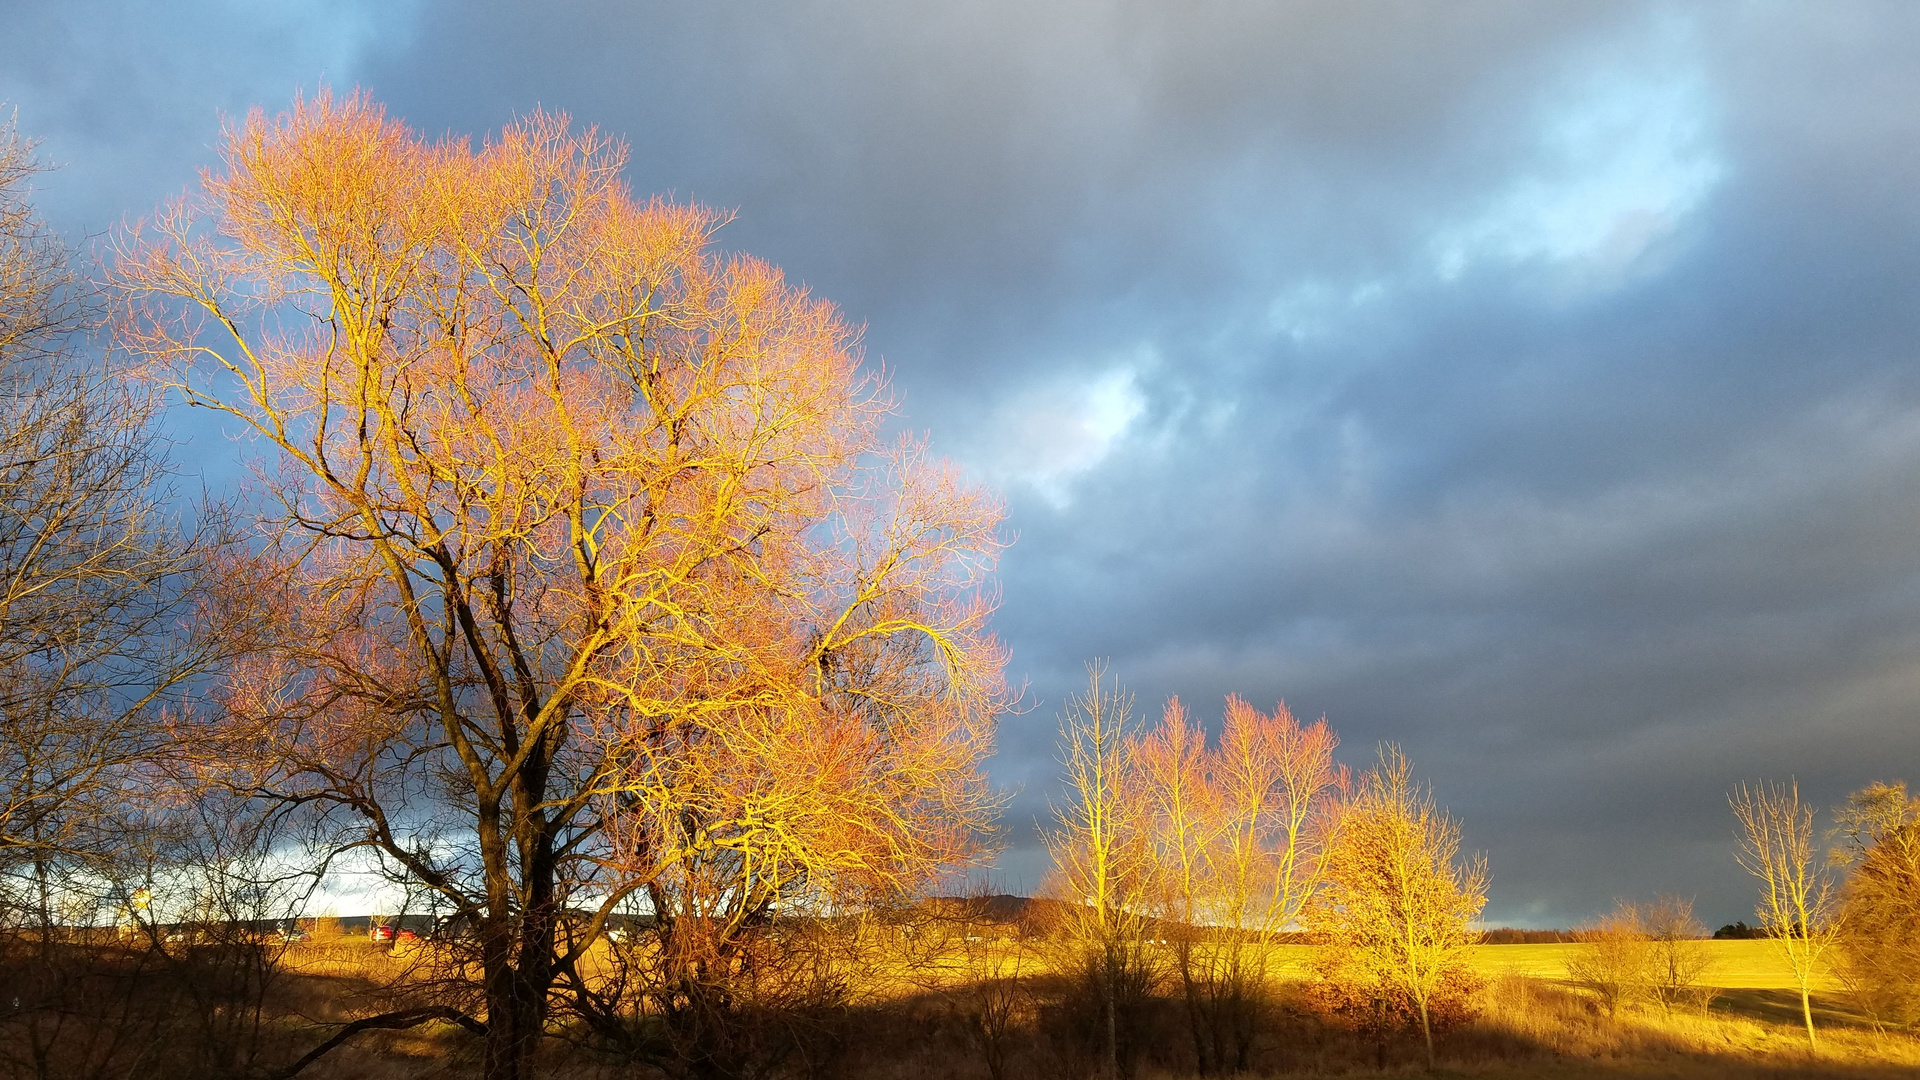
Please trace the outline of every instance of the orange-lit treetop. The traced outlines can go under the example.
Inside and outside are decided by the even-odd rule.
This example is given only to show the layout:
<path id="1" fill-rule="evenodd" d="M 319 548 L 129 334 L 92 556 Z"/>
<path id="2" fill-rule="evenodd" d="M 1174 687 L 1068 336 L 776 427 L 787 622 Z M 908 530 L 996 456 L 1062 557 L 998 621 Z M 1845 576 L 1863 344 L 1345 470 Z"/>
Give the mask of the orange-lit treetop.
<path id="1" fill-rule="evenodd" d="M 838 312 L 761 261 L 714 251 L 715 211 L 632 196 L 621 180 L 624 146 L 538 111 L 482 146 L 421 139 L 364 96 L 321 94 L 272 119 L 257 111 L 226 131 L 222 168 L 121 243 L 114 272 L 126 343 L 185 400 L 241 419 L 265 446 L 266 530 L 255 565 L 235 569 L 231 603 L 254 611 L 255 648 L 227 682 L 205 743 L 243 784 L 311 807 L 332 846 L 372 848 L 387 866 L 479 925 L 493 1076 L 523 1057 L 555 986 L 621 899 L 645 891 L 657 912 L 698 911 L 741 929 L 794 902 L 909 886 L 974 854 L 995 804 L 978 769 L 1006 696 L 1002 651 L 987 630 L 1001 507 L 912 439 L 889 441 L 881 430 L 891 403 Z M 582 904 L 599 914 L 584 930 L 559 917 Z"/>

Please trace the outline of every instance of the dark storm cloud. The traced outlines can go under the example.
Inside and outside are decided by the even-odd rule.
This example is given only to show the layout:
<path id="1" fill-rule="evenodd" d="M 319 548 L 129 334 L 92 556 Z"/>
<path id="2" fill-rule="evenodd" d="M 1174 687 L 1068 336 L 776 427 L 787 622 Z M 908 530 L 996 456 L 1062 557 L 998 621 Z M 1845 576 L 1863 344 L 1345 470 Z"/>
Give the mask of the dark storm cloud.
<path id="1" fill-rule="evenodd" d="M 1015 826 L 1045 811 L 1053 714 L 1087 658 L 1108 655 L 1150 711 L 1176 691 L 1206 715 L 1228 691 L 1330 717 L 1359 764 L 1377 739 L 1400 740 L 1492 860 L 1495 919 L 1568 922 L 1623 894 L 1690 893 L 1716 922 L 1748 916 L 1723 795 L 1738 778 L 1795 773 L 1823 801 L 1875 777 L 1920 777 L 1913 703 L 1920 692 L 1920 384 L 1913 362 L 1920 278 L 1920 16 L 1905 6 L 1090 3 L 443 4 L 327 7 L 28 5 L 21 20 L 46 47 L 0 60 L 0 92 L 69 164 L 55 207 L 68 230 L 97 229 L 182 184 L 215 136 L 214 109 L 283 104 L 295 86 L 362 83 L 422 131 L 479 135 L 540 104 L 631 140 L 633 184 L 738 210 L 723 242 L 769 257 L 862 320 L 906 398 L 903 419 L 1007 491 L 1019 540 L 1004 563 L 1002 629 L 1038 708 L 1007 723 L 995 775 L 1022 785 Z M 1019 827 L 1009 875 L 1031 886 L 1038 862 Z"/>

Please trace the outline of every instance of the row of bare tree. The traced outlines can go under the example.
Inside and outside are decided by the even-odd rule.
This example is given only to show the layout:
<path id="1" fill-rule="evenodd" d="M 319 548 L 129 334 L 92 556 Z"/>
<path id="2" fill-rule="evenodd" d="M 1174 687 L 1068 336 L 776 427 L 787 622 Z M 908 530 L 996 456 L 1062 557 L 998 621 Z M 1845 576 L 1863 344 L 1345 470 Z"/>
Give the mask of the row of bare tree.
<path id="1" fill-rule="evenodd" d="M 1142 731 L 1132 699 L 1095 666 L 1086 692 L 1071 701 L 1061 726 L 1068 795 L 1047 838 L 1057 872 L 1054 887 L 1080 949 L 1080 980 L 1100 1006 L 1106 1074 L 1126 1071 L 1128 1017 L 1166 976 L 1183 1002 L 1199 1071 L 1216 1074 L 1245 1071 L 1277 969 L 1276 945 L 1306 930 L 1317 946 L 1314 964 L 1327 1007 L 1367 1025 L 1401 1017 L 1418 1027 L 1431 1064 L 1436 1013 L 1459 1008 L 1472 982 L 1467 962 L 1488 881 L 1483 861 L 1461 859 L 1459 827 L 1412 778 L 1410 763 L 1395 747 L 1382 748 L 1376 767 L 1355 780 L 1332 759 L 1337 740 L 1323 720 L 1302 726 L 1283 705 L 1268 713 L 1229 697 L 1219 736 L 1212 744 L 1178 699 L 1168 702 L 1157 725 Z"/>
<path id="2" fill-rule="evenodd" d="M 420 138 L 365 98 L 322 94 L 273 119 L 256 112 L 230 126 L 202 187 L 113 238 L 99 283 L 82 279 L 30 206 L 31 146 L 8 128 L 0 145 L 0 772 L 0 851 L 15 942 L 51 949 L 86 925 L 117 920 L 162 948 L 192 919 L 186 863 L 128 868 L 146 838 L 203 819 L 252 823 L 268 850 L 262 873 L 318 880 L 349 863 L 430 900 L 456 931 L 413 997 L 351 1029 L 451 1021 L 481 1036 L 488 1080 L 516 1080 L 556 1029 L 682 1074 L 734 1073 L 729 1048 L 806 926 L 886 904 L 979 857 L 998 802 L 979 769 L 1009 695 L 1002 648 L 987 630 L 1001 506 L 916 442 L 883 432 L 892 403 L 838 312 L 759 261 L 714 250 L 715 212 L 633 197 L 621 183 L 624 146 L 538 112 L 481 146 Z M 167 396 L 208 412 L 257 451 L 254 482 L 178 515 L 157 426 Z M 216 877 L 240 864 L 202 853 Z"/>

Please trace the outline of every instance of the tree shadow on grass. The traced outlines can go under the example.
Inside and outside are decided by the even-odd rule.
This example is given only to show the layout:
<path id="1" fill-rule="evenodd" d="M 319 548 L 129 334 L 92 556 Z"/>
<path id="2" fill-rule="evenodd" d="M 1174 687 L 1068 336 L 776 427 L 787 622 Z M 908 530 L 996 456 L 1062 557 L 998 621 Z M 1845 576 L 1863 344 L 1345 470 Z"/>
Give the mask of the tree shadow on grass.
<path id="1" fill-rule="evenodd" d="M 1723 1080 L 1737 1078 L 1884 1080 L 1919 1075 L 1920 1050 L 1910 1038 L 1876 1039 L 1859 1016 L 1828 1002 L 1815 1017 L 1833 1036 L 1818 1056 L 1805 1051 L 1796 995 L 1777 991 L 1738 991 L 1711 1012 L 1640 1010 L 1611 1019 L 1579 993 L 1531 979 L 1490 986 L 1481 1015 L 1440 1035 L 1438 1076 L 1513 1078 Z M 1250 1075 L 1318 1077 L 1428 1076 L 1421 1040 L 1414 1032 L 1371 1033 L 1328 1022 L 1310 1009 L 1296 986 L 1280 994 L 1265 1017 Z M 954 1007 L 965 999 L 943 1002 L 940 995 L 925 995 L 857 1012 L 847 1026 L 856 1047 L 846 1060 L 848 1080 L 889 1080 L 908 1076 L 942 1080 L 989 1079 Z M 1004 1074 L 1011 1079 L 1097 1075 L 1097 1055 L 1048 996 L 1057 986 L 1035 982 L 1035 1011 L 1010 1038 Z M 1164 1000 L 1130 1018 L 1128 1033 L 1140 1049 L 1134 1060 L 1138 1080 L 1175 1080 L 1196 1075 L 1179 1003 Z"/>
<path id="2" fill-rule="evenodd" d="M 1800 997 L 1794 989 L 1723 989 L 1714 1003 L 1714 1011 L 1799 1030 L 1804 1028 Z M 1874 1031 L 1872 1020 L 1836 995 L 1814 994 L 1810 1000 L 1816 1031 L 1836 1028 Z"/>

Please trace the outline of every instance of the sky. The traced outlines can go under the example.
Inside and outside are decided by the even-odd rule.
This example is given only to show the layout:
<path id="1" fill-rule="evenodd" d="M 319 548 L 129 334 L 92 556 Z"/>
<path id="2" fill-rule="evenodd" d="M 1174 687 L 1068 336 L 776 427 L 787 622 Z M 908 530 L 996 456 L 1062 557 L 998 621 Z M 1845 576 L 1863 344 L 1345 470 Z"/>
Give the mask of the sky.
<path id="1" fill-rule="evenodd" d="M 223 116 L 284 108 L 299 89 L 363 87 L 419 131 L 481 137 L 540 105 L 630 141 L 632 186 L 733 211 L 721 243 L 769 259 L 847 312 L 903 400 L 899 421 L 1005 494 L 1014 542 L 1001 566 L 998 622 L 1028 707 L 1003 723 L 992 775 L 1013 792 L 1001 883 L 1031 890 L 1044 867 L 1033 828 L 1056 792 L 1055 720 L 1089 660 L 1105 657 L 1151 715 L 1173 693 L 1214 724 L 1229 692 L 1331 723 L 1356 767 L 1385 739 L 1401 744 L 1493 873 L 1488 924 L 1570 926 L 1627 897 L 1689 896 L 1708 925 L 1752 918 L 1753 889 L 1736 864 L 1727 790 L 1741 780 L 1794 778 L 1822 806 L 1873 780 L 1920 779 L 1920 64 L 1920 5 L 1890 3 L 1170 2 L 1068 0 L 511 3 L 477 0 L 0 0 L 0 96 L 59 169 L 38 184 L 39 206 L 76 246 L 150 210 L 209 163 Z M 247 447 L 183 417 L 176 458 L 201 483 L 230 483 Z"/>

